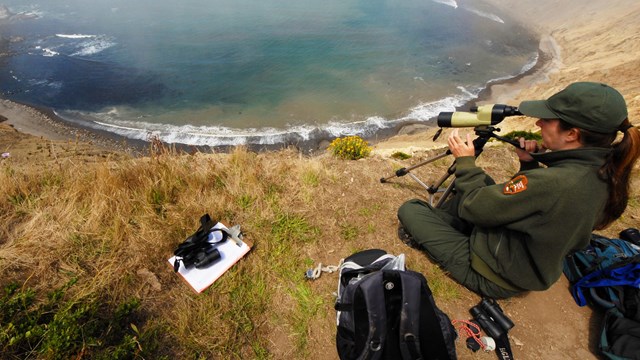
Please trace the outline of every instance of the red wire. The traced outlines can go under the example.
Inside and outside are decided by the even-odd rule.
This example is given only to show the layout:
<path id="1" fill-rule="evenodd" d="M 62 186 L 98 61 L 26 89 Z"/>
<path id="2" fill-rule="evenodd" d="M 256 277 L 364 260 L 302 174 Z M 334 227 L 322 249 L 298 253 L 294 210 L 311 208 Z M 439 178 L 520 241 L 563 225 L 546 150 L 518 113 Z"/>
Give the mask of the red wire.
<path id="1" fill-rule="evenodd" d="M 480 340 L 479 335 L 481 330 L 479 326 L 472 322 L 465 320 L 455 320 L 455 319 L 451 322 L 454 327 L 459 324 L 458 329 L 465 332 L 468 337 L 472 337 L 479 345 L 484 351 L 486 345 Z M 470 327 L 472 327 L 477 330 L 477 333 L 473 331 Z"/>

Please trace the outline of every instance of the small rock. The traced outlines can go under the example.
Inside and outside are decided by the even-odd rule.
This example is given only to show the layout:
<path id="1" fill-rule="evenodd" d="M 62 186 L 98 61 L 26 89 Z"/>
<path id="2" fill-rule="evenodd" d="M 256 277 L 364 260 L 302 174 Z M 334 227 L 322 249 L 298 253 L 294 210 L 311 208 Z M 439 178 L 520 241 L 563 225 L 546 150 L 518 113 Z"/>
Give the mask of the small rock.
<path id="1" fill-rule="evenodd" d="M 523 346 L 524 345 L 522 341 L 521 341 L 517 338 L 513 336 L 510 336 L 511 340 L 513 341 L 514 345 L 521 346 Z"/>
<path id="2" fill-rule="evenodd" d="M 137 274 L 144 280 L 144 283 L 150 285 L 152 289 L 156 291 L 160 291 L 161 289 L 161 285 L 158 279 L 154 273 L 149 270 L 145 268 L 137 270 Z"/>

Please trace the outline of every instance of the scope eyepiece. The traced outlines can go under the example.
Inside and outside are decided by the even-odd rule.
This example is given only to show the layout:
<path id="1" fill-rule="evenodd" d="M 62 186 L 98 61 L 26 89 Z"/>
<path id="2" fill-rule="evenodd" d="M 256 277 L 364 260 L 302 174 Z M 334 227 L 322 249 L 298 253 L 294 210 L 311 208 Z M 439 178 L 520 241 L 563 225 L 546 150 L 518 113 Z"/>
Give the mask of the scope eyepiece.
<path id="1" fill-rule="evenodd" d="M 439 127 L 473 127 L 485 125 L 495 125 L 501 122 L 507 116 L 523 115 L 516 107 L 500 104 L 488 104 L 490 105 L 475 106 L 471 107 L 469 112 L 441 112 L 437 118 L 437 123 Z"/>

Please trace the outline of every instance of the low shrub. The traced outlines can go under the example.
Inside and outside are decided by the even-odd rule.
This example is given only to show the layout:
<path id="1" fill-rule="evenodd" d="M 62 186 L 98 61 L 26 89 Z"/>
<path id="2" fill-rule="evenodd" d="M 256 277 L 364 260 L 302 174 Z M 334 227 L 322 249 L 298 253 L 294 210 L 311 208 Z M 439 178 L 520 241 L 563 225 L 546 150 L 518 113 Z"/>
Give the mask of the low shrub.
<path id="1" fill-rule="evenodd" d="M 334 139 L 328 148 L 328 151 L 332 152 L 333 155 L 339 158 L 347 160 L 358 160 L 366 157 L 371 153 L 371 148 L 367 142 L 358 136 L 348 136 L 346 137 Z"/>

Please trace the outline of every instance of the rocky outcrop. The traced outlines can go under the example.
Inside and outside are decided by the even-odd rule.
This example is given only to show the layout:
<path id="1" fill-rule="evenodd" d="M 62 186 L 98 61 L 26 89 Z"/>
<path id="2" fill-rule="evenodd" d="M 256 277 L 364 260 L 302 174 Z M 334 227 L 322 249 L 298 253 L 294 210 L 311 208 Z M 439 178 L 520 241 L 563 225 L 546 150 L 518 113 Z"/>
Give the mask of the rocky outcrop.
<path id="1" fill-rule="evenodd" d="M 14 14 L 10 12 L 10 10 L 4 5 L 0 4 L 0 21 L 3 20 L 7 20 L 11 18 Z"/>
<path id="2" fill-rule="evenodd" d="M 34 13 L 18 13 L 18 14 L 11 12 L 11 11 L 6 5 L 0 4 L 0 22 L 5 22 L 7 21 L 18 20 L 32 19 L 39 18 L 37 17 L 39 16 Z"/>

